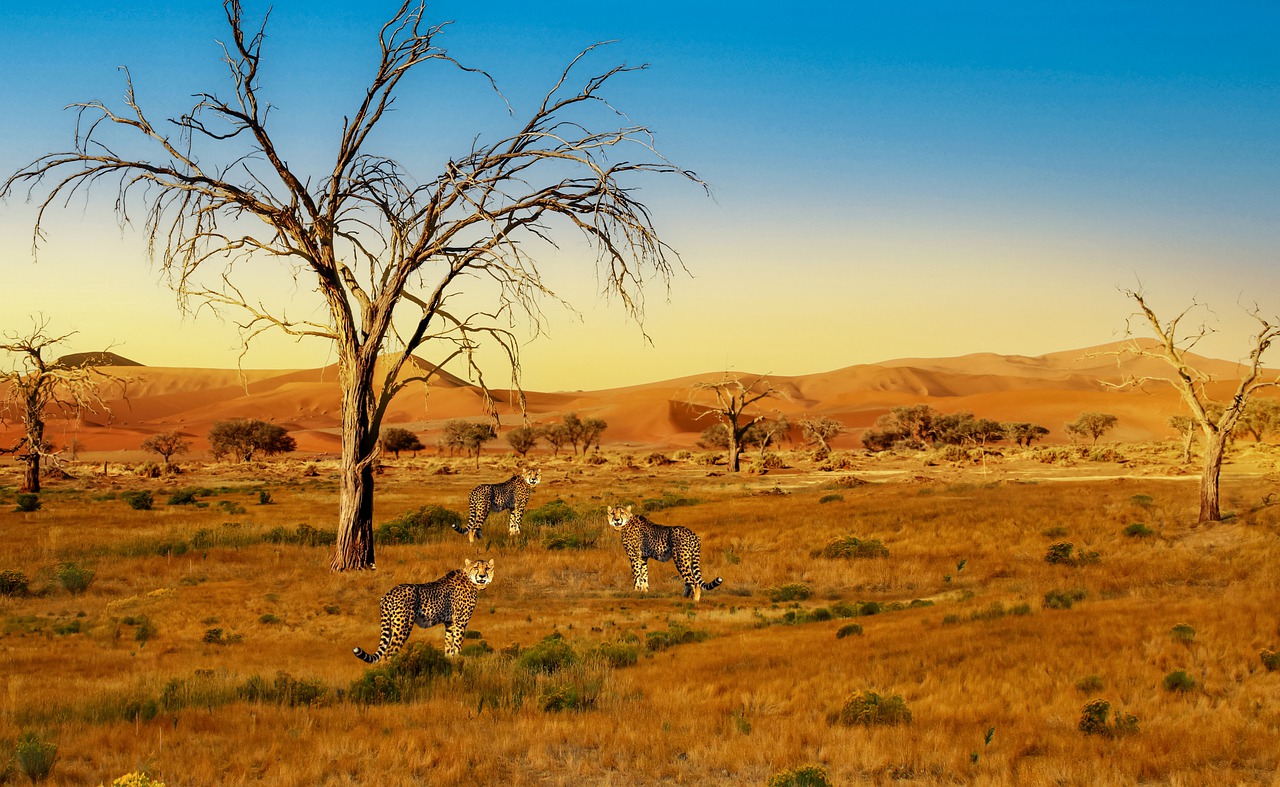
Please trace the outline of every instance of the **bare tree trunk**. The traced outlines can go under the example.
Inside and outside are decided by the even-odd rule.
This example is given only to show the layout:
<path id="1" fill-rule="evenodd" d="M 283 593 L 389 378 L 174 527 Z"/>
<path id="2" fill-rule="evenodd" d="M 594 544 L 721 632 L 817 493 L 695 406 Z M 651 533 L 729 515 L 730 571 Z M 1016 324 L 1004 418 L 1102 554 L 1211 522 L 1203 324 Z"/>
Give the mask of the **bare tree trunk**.
<path id="1" fill-rule="evenodd" d="M 1200 507 L 1198 524 L 1221 521 L 1219 505 L 1219 485 L 1220 471 L 1224 456 L 1227 434 L 1223 432 L 1206 433 L 1207 440 L 1200 489 Z"/>
<path id="2" fill-rule="evenodd" d="M 20 459 L 26 463 L 22 485 L 18 491 L 24 493 L 39 493 L 41 489 L 41 464 L 44 428 L 43 414 L 37 405 L 29 403 L 26 427 L 26 453 L 20 455 Z M 35 412 L 30 412 L 33 406 Z"/>
<path id="3" fill-rule="evenodd" d="M 378 429 L 371 422 L 372 404 L 374 400 L 373 375 L 376 356 L 352 351 L 356 359 L 342 364 L 343 414 L 341 480 L 337 546 L 331 567 L 335 571 L 375 569 L 372 519 L 373 517 L 373 464 L 376 454 Z"/>
<path id="4" fill-rule="evenodd" d="M 1190 427 L 1184 435 L 1183 444 L 1183 464 L 1187 464 L 1191 462 L 1192 456 L 1192 445 L 1194 438 L 1194 430 Z"/>
<path id="5" fill-rule="evenodd" d="M 728 440 L 729 466 L 730 472 L 735 473 L 739 472 L 740 464 L 740 455 L 739 438 L 735 425 L 730 425 L 728 432 Z"/>

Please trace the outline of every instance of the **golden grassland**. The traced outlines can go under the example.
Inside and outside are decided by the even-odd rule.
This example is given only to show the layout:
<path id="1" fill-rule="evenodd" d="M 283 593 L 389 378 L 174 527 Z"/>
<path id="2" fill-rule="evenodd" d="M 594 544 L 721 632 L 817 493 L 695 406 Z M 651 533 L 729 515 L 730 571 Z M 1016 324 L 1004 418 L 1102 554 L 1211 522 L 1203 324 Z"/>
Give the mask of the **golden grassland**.
<path id="1" fill-rule="evenodd" d="M 45 490 L 39 512 L 14 513 L 17 468 L 6 464 L 0 477 L 0 568 L 26 575 L 31 594 L 0 597 L 4 675 L 0 758 L 29 730 L 57 743 L 54 783 L 98 784 L 139 769 L 168 784 L 552 784 L 765 783 L 781 771 L 821 764 L 832 784 L 908 782 L 953 784 L 1272 784 L 1280 767 L 1280 671 L 1268 671 L 1259 653 L 1280 646 L 1280 506 L 1274 505 L 1277 455 L 1264 446 L 1243 448 L 1223 476 L 1224 523 L 1194 528 L 1196 476 L 1173 465 L 1174 448 L 1121 449 L 1140 460 L 1054 464 L 1010 457 L 955 464 L 930 456 L 853 457 L 831 472 L 793 454 L 787 470 L 732 476 L 693 457 L 664 466 L 610 453 L 603 464 L 546 458 L 531 508 L 562 500 L 578 517 L 555 525 L 529 521 L 521 538 L 507 538 L 504 513 L 491 517 L 482 543 L 446 530 L 415 543 L 379 546 L 377 572 L 332 575 L 329 547 L 262 540 L 265 533 L 334 527 L 336 467 L 297 459 L 245 466 L 209 465 L 157 480 L 101 473 L 88 466 Z M 481 593 L 466 651 L 450 673 L 420 682 L 408 702 L 359 702 L 356 684 L 377 679 L 350 651 L 378 644 L 377 600 L 395 583 L 429 581 L 460 565 L 464 557 L 495 559 L 495 583 Z M 605 505 L 622 502 L 650 509 L 653 521 L 687 526 L 701 535 L 704 578 L 726 580 L 695 605 L 684 599 L 672 564 L 650 563 L 651 592 L 633 592 L 625 554 L 603 518 Z M 470 487 L 507 478 L 513 459 L 457 460 L 434 457 L 391 461 L 379 481 L 376 523 L 434 504 L 462 513 Z M 868 691 L 903 698 L 912 718 L 899 725 L 846 725 L 834 721 L 848 699 Z M 1139 722 L 1130 734 L 1086 735 L 1077 728 L 1085 704 L 1100 697 Z M 533 672 L 523 660 L 554 632 L 579 658 L 557 672 Z M 823 546 L 846 536 L 883 544 L 887 557 L 821 557 Z M 56 576 L 68 562 L 96 572 L 86 591 L 71 595 Z M 1067 541 L 1084 560 L 1055 564 L 1044 560 L 1050 546 Z M 133 510 L 120 494 L 146 488 L 156 497 L 153 510 Z M 199 488 L 202 506 L 165 504 L 174 491 Z M 409 643 L 443 647 L 440 627 L 415 631 Z M 1188 691 L 1166 689 L 1166 675 L 1181 670 L 1195 682 Z M 290 691 L 245 693 L 252 679 Z M 548 548 L 568 535 L 572 549 Z"/>

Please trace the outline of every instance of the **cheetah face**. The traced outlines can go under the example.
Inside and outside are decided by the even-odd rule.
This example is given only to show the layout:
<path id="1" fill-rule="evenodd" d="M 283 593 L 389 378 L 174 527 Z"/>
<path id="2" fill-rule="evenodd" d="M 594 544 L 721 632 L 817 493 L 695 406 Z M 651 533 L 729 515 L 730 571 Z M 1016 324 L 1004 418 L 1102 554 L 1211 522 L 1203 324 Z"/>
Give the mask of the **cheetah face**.
<path id="1" fill-rule="evenodd" d="M 632 517 L 632 506 L 620 507 L 609 506 L 607 509 L 607 516 L 609 524 L 615 529 L 620 530 L 626 526 L 630 521 Z"/>
<path id="2" fill-rule="evenodd" d="M 470 559 L 464 559 L 464 570 L 469 580 L 478 587 L 482 588 L 490 584 L 493 578 L 493 560 L 472 562 Z"/>
<path id="3" fill-rule="evenodd" d="M 538 485 L 540 481 L 540 469 L 527 469 L 521 471 L 520 474 L 526 484 L 531 487 Z"/>

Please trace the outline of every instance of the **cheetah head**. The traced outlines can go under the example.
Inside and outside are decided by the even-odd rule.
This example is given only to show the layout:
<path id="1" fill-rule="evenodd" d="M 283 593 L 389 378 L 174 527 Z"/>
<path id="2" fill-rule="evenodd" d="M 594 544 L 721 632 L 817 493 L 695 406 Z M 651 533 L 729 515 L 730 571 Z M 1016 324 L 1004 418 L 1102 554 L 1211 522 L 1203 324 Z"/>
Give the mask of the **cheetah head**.
<path id="1" fill-rule="evenodd" d="M 620 530 L 626 526 L 630 521 L 632 517 L 632 506 L 620 507 L 609 506 L 607 509 L 607 517 L 610 525 L 614 528 Z"/>
<path id="2" fill-rule="evenodd" d="M 464 570 L 470 582 L 478 587 L 482 588 L 490 584 L 493 578 L 493 560 L 481 561 L 474 562 L 469 559 L 464 559 Z"/>
<path id="3" fill-rule="evenodd" d="M 538 485 L 540 481 L 540 469 L 524 469 L 520 471 L 521 477 L 526 484 L 531 487 Z"/>

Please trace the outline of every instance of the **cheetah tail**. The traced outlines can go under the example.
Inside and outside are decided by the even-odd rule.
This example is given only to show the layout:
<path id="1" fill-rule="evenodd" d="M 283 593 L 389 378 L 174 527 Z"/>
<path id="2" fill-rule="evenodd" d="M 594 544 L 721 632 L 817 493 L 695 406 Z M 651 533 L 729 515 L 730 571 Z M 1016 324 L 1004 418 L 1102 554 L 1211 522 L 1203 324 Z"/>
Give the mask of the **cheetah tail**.
<path id="1" fill-rule="evenodd" d="M 457 521 L 451 521 L 450 524 L 453 529 L 459 533 L 465 533 L 469 530 L 467 526 Z"/>
<path id="2" fill-rule="evenodd" d="M 358 647 L 352 648 L 355 656 L 368 663 L 374 663 L 380 660 L 382 655 L 381 649 L 380 651 L 374 654 L 370 654 Z"/>
<path id="3" fill-rule="evenodd" d="M 723 581 L 723 577 L 716 577 L 712 582 L 706 582 L 702 583 L 702 590 L 712 590 L 719 586 Z"/>

